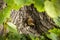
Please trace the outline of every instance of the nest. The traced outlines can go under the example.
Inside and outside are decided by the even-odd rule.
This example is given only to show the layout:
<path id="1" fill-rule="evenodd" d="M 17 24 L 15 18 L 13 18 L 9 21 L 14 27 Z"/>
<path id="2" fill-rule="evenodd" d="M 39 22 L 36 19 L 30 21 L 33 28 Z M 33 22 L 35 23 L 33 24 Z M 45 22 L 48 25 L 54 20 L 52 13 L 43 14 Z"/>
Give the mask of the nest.
<path id="1" fill-rule="evenodd" d="M 16 11 L 14 10 L 12 11 L 12 13 L 11 13 L 12 23 L 14 23 L 17 26 L 17 29 L 18 29 L 19 33 L 23 33 L 23 34 L 33 34 L 33 35 L 39 36 L 40 34 L 48 32 L 49 29 L 53 28 L 53 27 L 57 27 L 53 21 L 52 18 L 51 18 L 46 14 L 46 12 L 38 12 L 35 7 L 35 9 L 33 4 L 29 6 L 25 6 L 21 8 L 19 11 Z M 29 19 L 29 17 L 33 20 L 28 21 Z M 31 25 L 30 23 L 32 23 Z M 32 24 L 34 24 L 33 26 Z M 28 21 L 28 22 L 27 21 Z M 29 22 L 30 22 L 30 23 Z"/>

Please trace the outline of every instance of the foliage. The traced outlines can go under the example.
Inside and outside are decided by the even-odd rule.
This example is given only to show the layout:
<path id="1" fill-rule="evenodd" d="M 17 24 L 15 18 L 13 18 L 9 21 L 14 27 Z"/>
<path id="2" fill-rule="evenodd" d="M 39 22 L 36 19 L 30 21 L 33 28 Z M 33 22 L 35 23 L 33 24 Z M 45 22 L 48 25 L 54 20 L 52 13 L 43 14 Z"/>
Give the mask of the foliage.
<path id="1" fill-rule="evenodd" d="M 0 40 L 6 40 L 4 39 L 9 40 L 48 40 L 44 37 L 46 36 L 41 36 L 37 37 L 31 34 L 28 35 L 16 33 L 12 32 L 8 32 L 5 38 L 5 36 L 0 36 Z M 55 29 L 50 29 L 48 34 L 47 32 L 46 34 L 47 38 L 51 39 L 52 40 L 60 40 L 60 29 L 54 28 Z"/>
<path id="2" fill-rule="evenodd" d="M 34 0 L 34 5 L 37 9 L 39 12 L 43 12 L 44 10 L 44 1 L 46 0 Z"/>
<path id="3" fill-rule="evenodd" d="M 60 40 L 59 37 L 60 39 L 60 29 L 56 28 L 52 29 L 50 29 L 49 32 L 49 34 L 46 34 L 48 38 L 52 39 L 53 40 Z"/>
<path id="4" fill-rule="evenodd" d="M 45 4 L 45 10 L 50 17 L 53 18 L 53 19 L 57 26 L 58 25 L 60 28 L 60 0 L 54 0 L 48 1 L 49 0 L 45 1 L 44 6 Z"/>
<path id="5" fill-rule="evenodd" d="M 0 40 L 5 40 L 5 37 L 1 35 L 0 36 Z"/>
<path id="6" fill-rule="evenodd" d="M 0 40 L 40 40 L 40 38 L 35 36 L 32 37 L 32 35 L 28 35 L 16 33 L 10 32 L 8 33 L 7 33 L 6 37 L 2 36 L 0 36 L 1 39 Z M 4 38 L 6 39 L 3 39 Z"/>
<path id="7" fill-rule="evenodd" d="M 17 33 L 16 25 L 12 24 L 14 23 L 8 22 L 7 23 L 7 29 L 11 32 Z"/>

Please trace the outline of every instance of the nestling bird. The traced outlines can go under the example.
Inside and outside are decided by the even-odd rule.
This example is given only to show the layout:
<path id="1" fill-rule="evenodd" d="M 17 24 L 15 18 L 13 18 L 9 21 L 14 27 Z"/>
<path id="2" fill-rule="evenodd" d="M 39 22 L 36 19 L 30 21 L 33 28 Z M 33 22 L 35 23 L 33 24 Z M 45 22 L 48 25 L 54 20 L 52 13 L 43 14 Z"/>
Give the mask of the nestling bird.
<path id="1" fill-rule="evenodd" d="M 31 16 L 28 16 L 27 20 L 26 21 L 27 25 L 30 26 L 34 26 L 34 24 L 35 26 L 34 21 Z"/>

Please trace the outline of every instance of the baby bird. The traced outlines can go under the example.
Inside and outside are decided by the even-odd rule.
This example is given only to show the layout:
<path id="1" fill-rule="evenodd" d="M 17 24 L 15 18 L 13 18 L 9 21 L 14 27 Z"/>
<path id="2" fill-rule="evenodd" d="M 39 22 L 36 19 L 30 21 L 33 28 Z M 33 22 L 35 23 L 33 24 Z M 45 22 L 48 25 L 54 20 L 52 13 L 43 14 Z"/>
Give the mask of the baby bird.
<path id="1" fill-rule="evenodd" d="M 27 20 L 27 24 L 30 26 L 34 26 L 34 24 L 35 26 L 34 21 L 31 17 L 30 15 Z"/>

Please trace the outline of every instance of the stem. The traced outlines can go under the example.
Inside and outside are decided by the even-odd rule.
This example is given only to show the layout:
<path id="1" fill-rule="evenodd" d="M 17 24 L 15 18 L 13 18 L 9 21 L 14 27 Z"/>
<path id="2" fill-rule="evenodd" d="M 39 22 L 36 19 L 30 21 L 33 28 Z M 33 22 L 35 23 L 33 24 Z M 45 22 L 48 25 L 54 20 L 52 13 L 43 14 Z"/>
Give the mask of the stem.
<path id="1" fill-rule="evenodd" d="M 7 27 L 5 22 L 3 25 L 4 27 L 4 31 L 3 36 L 7 35 L 6 34 L 6 31 Z"/>
<path id="2" fill-rule="evenodd" d="M 6 36 L 7 28 L 7 22 L 9 21 L 8 18 L 7 18 L 3 24 L 4 30 L 4 31 L 3 35 Z"/>

